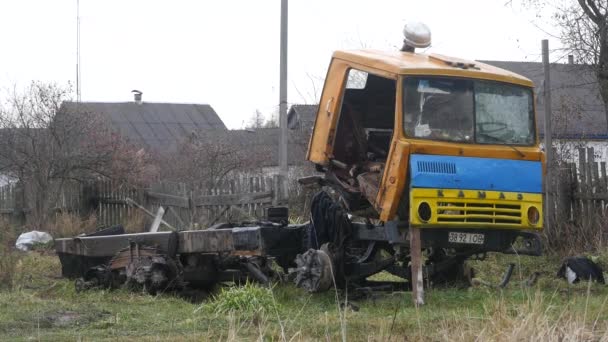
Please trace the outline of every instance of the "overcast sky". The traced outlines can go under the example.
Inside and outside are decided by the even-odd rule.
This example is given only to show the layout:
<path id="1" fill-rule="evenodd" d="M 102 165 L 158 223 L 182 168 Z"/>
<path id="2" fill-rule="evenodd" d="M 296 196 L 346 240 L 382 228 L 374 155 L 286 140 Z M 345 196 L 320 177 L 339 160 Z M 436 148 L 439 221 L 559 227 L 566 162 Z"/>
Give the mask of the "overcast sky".
<path id="1" fill-rule="evenodd" d="M 277 111 L 279 84 L 279 56 L 280 0 L 199 1 L 173 0 L 80 0 L 82 101 L 124 102 L 132 100 L 131 89 L 143 90 L 143 101 L 165 102 L 206 103 L 212 105 L 229 128 L 240 128 L 257 109 L 268 116 Z M 320 89 L 333 50 L 360 48 L 396 49 L 401 46 L 403 25 L 410 20 L 423 21 L 431 28 L 433 44 L 429 51 L 470 59 L 489 60 L 540 61 L 541 39 L 548 38 L 553 49 L 559 43 L 532 23 L 536 14 L 516 6 L 505 6 L 506 0 L 403 0 L 399 1 L 383 0 L 291 0 L 289 6 L 289 103 L 312 103 Z M 60 84 L 75 83 L 76 57 L 76 0 L 1 0 L 0 5 L 0 88 L 25 87 L 31 80 L 52 81 Z"/>

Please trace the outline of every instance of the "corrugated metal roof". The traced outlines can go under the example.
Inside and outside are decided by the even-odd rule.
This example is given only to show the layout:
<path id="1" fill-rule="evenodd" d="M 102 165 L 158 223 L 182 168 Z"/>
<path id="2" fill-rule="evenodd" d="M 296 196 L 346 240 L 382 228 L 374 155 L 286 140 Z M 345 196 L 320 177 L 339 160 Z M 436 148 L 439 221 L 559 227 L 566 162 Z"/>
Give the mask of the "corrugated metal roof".
<path id="1" fill-rule="evenodd" d="M 148 148 L 161 152 L 171 150 L 183 139 L 194 132 L 205 130 L 214 130 L 227 131 L 226 127 L 215 111 L 210 105 L 204 104 L 158 103 L 144 102 L 140 104 L 133 102 L 112 103 L 104 102 L 64 102 L 60 111 L 71 111 L 80 112 L 84 115 L 90 113 L 97 113 L 107 118 L 114 129 L 131 142 L 137 144 L 141 144 Z"/>

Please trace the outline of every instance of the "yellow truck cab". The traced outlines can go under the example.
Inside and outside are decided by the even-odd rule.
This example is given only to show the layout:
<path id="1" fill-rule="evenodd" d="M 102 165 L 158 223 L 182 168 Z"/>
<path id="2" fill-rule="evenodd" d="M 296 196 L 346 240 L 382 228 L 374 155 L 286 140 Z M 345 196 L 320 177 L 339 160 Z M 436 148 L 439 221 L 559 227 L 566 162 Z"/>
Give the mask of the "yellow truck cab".
<path id="1" fill-rule="evenodd" d="M 393 221 L 408 222 L 410 226 L 422 228 L 458 228 L 458 234 L 449 234 L 450 241 L 475 242 L 484 238 L 483 234 L 467 234 L 467 230 L 527 230 L 538 231 L 542 229 L 542 180 L 544 155 L 540 148 L 535 120 L 533 83 L 523 76 L 483 63 L 440 55 L 415 52 L 416 47 L 427 46 L 426 37 L 418 32 L 408 38 L 407 33 L 402 51 L 359 50 L 334 52 L 330 64 L 306 158 L 325 174 L 324 183 L 339 192 L 342 204 L 352 213 L 386 222 Z"/>

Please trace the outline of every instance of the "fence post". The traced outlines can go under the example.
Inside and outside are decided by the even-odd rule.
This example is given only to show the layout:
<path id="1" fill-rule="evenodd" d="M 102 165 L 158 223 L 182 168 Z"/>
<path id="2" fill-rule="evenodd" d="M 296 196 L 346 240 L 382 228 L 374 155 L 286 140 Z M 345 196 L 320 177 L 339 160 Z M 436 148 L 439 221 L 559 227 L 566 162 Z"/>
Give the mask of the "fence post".
<path id="1" fill-rule="evenodd" d="M 276 174 L 274 175 L 273 176 L 273 197 L 272 202 L 275 207 L 279 204 L 281 195 L 282 194 L 281 187 L 280 175 Z"/>

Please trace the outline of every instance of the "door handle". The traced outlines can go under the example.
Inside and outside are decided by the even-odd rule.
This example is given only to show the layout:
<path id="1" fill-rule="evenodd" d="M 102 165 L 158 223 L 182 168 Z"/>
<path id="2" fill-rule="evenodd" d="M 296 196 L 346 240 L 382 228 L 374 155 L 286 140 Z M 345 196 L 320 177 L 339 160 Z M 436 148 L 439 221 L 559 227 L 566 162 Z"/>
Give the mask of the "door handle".
<path id="1" fill-rule="evenodd" d="M 330 116 L 331 114 L 331 106 L 334 100 L 334 97 L 331 97 L 327 102 L 326 108 L 326 112 L 327 116 Z"/>

